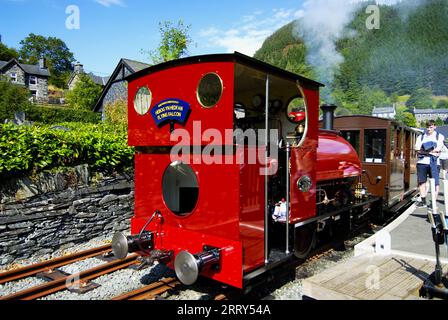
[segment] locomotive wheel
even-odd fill
[[[299,228],[295,231],[294,248],[294,254],[297,258],[302,259],[306,259],[312,249],[315,247],[317,238],[315,224],[310,224],[312,225],[307,225]]]

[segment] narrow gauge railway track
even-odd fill
[[[154,300],[162,294],[172,289],[178,288],[183,285],[175,278],[167,278],[152,283],[144,287],[118,296],[111,299],[115,301],[124,300]],[[229,299],[227,295],[222,293],[219,293],[215,295],[214,300],[219,301],[227,300]]]
[[[0,273],[0,285],[9,282],[22,279],[28,277],[33,276],[41,272],[52,270],[58,267],[64,266],[72,263],[90,258],[111,252],[111,244],[80,252],[61,257],[39,263],[24,267],[13,270]]]
[[[163,279],[152,283],[144,287],[121,295],[113,298],[112,300],[152,300],[161,294],[174,288],[180,285],[180,282],[175,278],[166,278],[168,279]]]
[[[74,274],[51,281],[16,293],[1,297],[0,300],[29,300],[38,299],[57,292],[77,286],[81,287],[86,284],[91,280],[99,277],[103,275],[109,274],[118,270],[123,269],[135,264],[138,264],[137,255],[131,255],[122,260],[116,260],[82,272],[78,274]]]

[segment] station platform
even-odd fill
[[[414,203],[400,216],[379,232],[355,246],[354,257],[312,277],[302,280],[303,295],[310,298],[320,300],[420,300],[419,291],[423,284],[430,274],[434,272],[436,263],[435,245],[432,236],[431,225],[427,218],[427,208],[417,208]],[[448,269],[447,245],[440,245],[440,259],[445,275]],[[438,210],[444,210],[443,197],[439,195],[438,204]]]

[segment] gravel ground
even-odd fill
[[[45,281],[37,278],[28,278],[17,281],[10,282],[2,285],[0,285],[0,296],[5,296],[17,292],[45,283]]]
[[[48,254],[44,256],[35,256],[21,260],[13,264],[6,266],[6,268],[0,271],[1,272],[14,269],[59,257],[73,253],[87,250],[110,243],[110,237],[105,237],[105,236],[90,240],[89,242],[69,248],[60,249],[51,254]],[[36,286],[45,283],[45,281],[34,277],[29,277],[16,281],[10,282],[0,286],[0,296],[4,296]],[[88,264],[97,265],[103,262],[97,259],[87,259],[87,264],[83,261],[65,267],[61,267],[62,270],[71,273],[75,270],[81,271],[89,268]]]
[[[156,265],[152,267],[141,271],[129,269],[120,270],[108,275],[105,275],[93,280],[94,283],[101,285],[101,286],[91,291],[84,294],[80,294],[68,291],[68,290],[58,292],[40,299],[43,300],[109,300],[117,296],[130,291],[138,289],[164,277],[168,277],[172,275],[167,268],[161,265]]]

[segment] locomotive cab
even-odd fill
[[[137,252],[152,262],[158,260],[173,269],[184,284],[192,284],[201,275],[241,289],[247,282],[293,256],[303,256],[310,246],[315,224],[307,223],[319,220],[316,204],[320,190],[319,183],[324,182],[331,186],[338,185],[338,181],[358,177],[360,173],[359,161],[352,147],[336,134],[319,132],[318,125],[320,83],[240,54],[236,53],[185,58],[150,67],[128,77],[128,144],[135,147],[135,212],[131,222],[131,236],[115,235],[113,242],[114,253],[121,258],[130,252]],[[272,219],[280,205],[283,209],[284,219]]]

